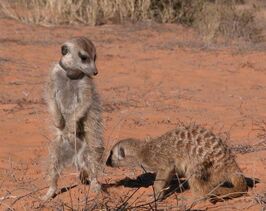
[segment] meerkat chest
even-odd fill
[[[65,81],[65,83],[60,83],[60,85],[61,86],[57,87],[56,98],[57,103],[63,115],[66,114],[66,115],[69,114],[73,113],[77,107],[80,101],[80,95],[79,86],[78,82],[69,81]]]

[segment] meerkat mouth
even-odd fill
[[[60,59],[59,64],[59,66],[65,71],[68,78],[72,80],[75,80],[83,78],[85,74],[81,71],[79,70],[73,71],[72,69],[65,67],[63,63],[62,63]],[[79,72],[79,74],[72,74],[76,72]]]
[[[63,70],[67,71],[65,66],[63,64],[61,60],[59,61],[59,65]]]

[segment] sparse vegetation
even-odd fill
[[[266,0],[112,0],[0,0],[0,66],[1,86],[0,103],[1,126],[0,165],[0,210],[145,210],[266,210],[266,122],[265,118],[266,62],[265,44],[253,42],[261,40],[260,28],[266,30]],[[141,138],[147,135],[154,136],[174,127],[182,121],[204,123],[228,139],[228,143],[246,177],[246,181],[250,188],[246,196],[213,205],[201,198],[194,200],[186,178],[174,178],[171,184],[171,195],[161,202],[155,200],[152,186],[155,178],[154,174],[145,173],[138,169],[131,170],[124,168],[113,170],[106,168],[106,172],[100,179],[108,193],[103,191],[98,196],[90,190],[90,185],[81,185],[75,170],[70,169],[61,175],[58,194],[55,198],[45,203],[39,199],[47,192],[45,169],[48,167],[46,157],[49,144],[52,140],[51,123],[43,97],[43,89],[46,76],[51,63],[60,58],[60,44],[70,37],[83,34],[96,42],[99,55],[100,77],[95,79],[102,93],[106,147],[108,151],[115,142],[122,138],[131,137]],[[223,38],[227,41],[235,41],[244,51],[224,47]],[[120,26],[84,27],[84,25],[112,24],[121,24]],[[30,24],[45,25],[72,25],[69,27],[38,27]],[[199,39],[199,33],[209,45],[211,50],[206,50],[206,44]],[[179,23],[186,27],[175,26]],[[3,12],[8,18],[2,18]],[[131,23],[145,22],[139,25]],[[249,42],[242,45],[242,40]],[[149,24],[155,22],[161,24]]]
[[[21,0],[13,1],[5,0],[0,2],[0,10],[7,16],[31,24],[50,25],[73,24],[78,24],[99,25],[107,23],[123,23],[127,22],[152,21],[163,23],[179,23],[197,28],[203,36],[204,40],[208,42],[217,39],[221,35],[229,39],[239,38],[250,41],[257,41],[261,39],[260,32],[254,20],[255,5],[243,7],[245,0],[231,0],[227,1],[223,0],[132,0],[60,0]]]

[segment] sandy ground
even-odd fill
[[[109,187],[109,194],[105,193],[96,196],[89,191],[89,186],[81,185],[74,169],[65,172],[60,179],[60,187],[76,184],[79,185],[59,195],[47,204],[40,204],[39,197],[45,193],[47,184],[44,172],[47,161],[48,146],[53,137],[49,115],[43,99],[44,85],[50,68],[60,57],[60,44],[71,37],[83,35],[88,37],[96,44],[98,55],[97,65],[100,73],[95,80],[102,98],[104,110],[105,142],[107,150],[119,139],[129,137],[143,138],[149,136],[157,136],[175,127],[178,122],[197,122],[231,139],[227,143],[235,149],[237,162],[247,177],[260,179],[260,183],[249,189],[248,195],[243,197],[213,205],[208,202],[199,202],[192,209],[207,210],[262,210],[263,196],[266,192],[266,130],[266,125],[262,122],[266,120],[266,51],[248,50],[243,51],[227,48],[206,48],[195,38],[199,36],[191,30],[175,25],[156,25],[147,23],[143,24],[122,26],[107,25],[96,27],[52,27],[48,28],[25,25],[9,19],[0,18],[0,170],[0,209],[13,208],[17,210],[31,210],[35,209],[52,210],[68,210],[71,206],[75,210],[82,210],[86,201],[89,211],[98,202],[104,207],[115,208],[121,205],[129,207],[139,206],[152,201],[152,186],[145,188],[142,184],[134,183],[134,179],[141,174],[141,170],[117,169],[106,168],[106,174],[102,179],[103,183],[109,184],[130,177],[132,181],[124,183],[124,187]],[[160,208],[166,210],[184,210],[189,208],[193,202],[190,190],[180,193],[174,193],[163,202],[135,208],[135,210]],[[266,195],[264,195],[264,207],[266,203]]]

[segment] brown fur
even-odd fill
[[[54,195],[57,188],[57,181],[62,170],[68,165],[75,165],[80,172],[81,181],[84,182],[90,181],[94,189],[99,189],[100,185],[97,181],[98,174],[102,169],[102,157],[104,149],[103,144],[103,139],[102,135],[103,131],[101,114],[102,112],[99,96],[97,93],[92,77],[98,73],[95,65],[96,55],[96,51],[92,42],[86,38],[82,37],[78,37],[64,43],[62,47],[62,56],[59,62],[52,69],[46,90],[46,99],[53,119],[54,125],[57,131],[57,137],[54,142],[50,152],[50,160],[49,173],[50,187],[44,198],[45,201]]]
[[[156,173],[156,179],[154,185],[155,192],[158,199],[164,199],[165,189],[169,184],[174,174],[180,177],[186,176],[191,189],[195,196],[200,197],[206,196],[211,198],[213,203],[219,199],[238,197],[247,191],[247,185],[244,177],[234,158],[229,149],[222,139],[214,134],[209,130],[193,124],[193,125],[180,126],[173,130],[166,133],[158,138],[154,138],[147,142],[133,139],[127,139],[120,141],[112,148],[106,164],[113,167],[126,166],[141,166],[145,169]],[[231,187],[224,187],[225,182],[230,183]]]

